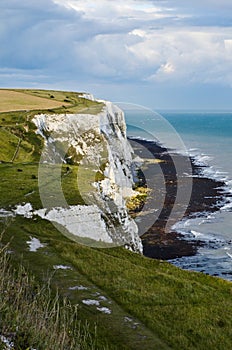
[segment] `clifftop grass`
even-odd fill
[[[84,93],[80,93],[67,91],[45,90],[23,89],[0,89],[0,113],[15,111],[37,111],[37,112],[45,110],[49,113],[85,113],[90,113],[95,114],[101,111],[103,104],[96,101],[92,101],[84,98]]]
[[[4,112],[24,110],[28,110],[45,109],[61,107],[63,105],[67,106],[71,103],[63,103],[53,99],[44,98],[40,95],[41,96],[33,96],[33,95],[26,92],[14,90],[0,90],[0,113]]]

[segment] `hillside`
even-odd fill
[[[46,113],[90,113],[95,114],[101,111],[102,107],[102,104],[82,97],[83,93],[53,91],[37,90],[6,90],[0,89],[0,147],[1,145],[0,161],[11,162],[17,163],[23,161],[39,161],[40,154],[42,146],[41,142],[41,138],[35,135],[36,126],[31,121],[34,115],[42,112],[46,109]]]
[[[232,341],[232,292],[231,283],[226,281],[199,273],[180,270],[164,261],[149,259],[120,247],[107,249],[89,247],[70,240],[48,221],[38,217],[27,217],[12,214],[17,205],[31,204],[34,209],[42,208],[38,184],[38,167],[44,140],[41,135],[35,133],[36,127],[32,120],[34,116],[40,113],[53,114],[76,113],[97,115],[103,108],[104,104],[88,99],[84,93],[37,90],[0,90],[1,111],[0,116],[0,167],[1,171],[0,196],[0,220],[3,243],[9,243],[7,249],[10,253],[10,264],[16,268],[22,264],[38,283],[47,283],[48,279],[54,294],[57,288],[61,297],[67,297],[77,309],[78,318],[84,323],[87,319],[90,334],[95,334],[95,324],[97,328],[97,339],[94,343],[89,342],[89,349],[152,349],[203,349],[229,349]],[[79,166],[77,161],[70,164],[61,165],[61,183],[63,192],[69,205],[83,205],[83,200],[76,180]],[[14,319],[11,324],[5,313],[0,319],[0,334],[2,334],[7,320],[7,334],[20,332],[22,326],[19,317]],[[38,346],[31,336],[30,324],[23,330],[25,337],[33,347]],[[77,343],[71,349],[79,349]]]

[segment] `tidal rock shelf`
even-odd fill
[[[132,138],[134,139],[130,139],[137,154],[141,156],[144,148],[150,151],[151,156],[159,162],[156,167],[158,171],[154,171],[154,165],[148,163],[146,166],[146,174],[142,180],[145,183],[154,181],[154,191],[152,196],[159,197],[159,191],[163,191],[164,201],[163,206],[158,218],[154,218],[154,222],[142,236],[143,250],[144,255],[148,257],[165,260],[169,260],[186,256],[193,256],[204,243],[199,240],[188,240],[181,234],[177,232],[171,227],[167,230],[166,225],[172,211],[176,196],[177,190],[177,186],[183,186],[183,193],[189,184],[189,179],[191,175],[192,188],[191,197],[184,213],[183,218],[201,216],[205,216],[218,210],[225,204],[225,183],[208,178],[203,175],[201,166],[195,164],[194,159],[187,159],[187,157],[169,150],[155,142]],[[179,163],[188,163],[190,167],[187,173],[177,175],[175,165]],[[165,188],[160,188],[159,184],[160,178],[160,169],[164,178]],[[151,212],[149,215],[151,217],[154,203],[153,201],[149,206],[149,198],[147,205]]]

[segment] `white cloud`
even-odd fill
[[[228,59],[228,51],[229,43],[226,38],[232,35],[232,28],[208,27],[198,27],[180,24],[183,19],[187,20],[192,18],[191,12],[176,12],[180,5],[189,9],[190,5],[183,5],[183,1],[163,2],[158,1],[124,0],[103,0],[99,1],[87,0],[53,0],[58,4],[82,13],[83,18],[88,18],[92,24],[92,33],[87,40],[75,42],[75,54],[81,70],[85,73],[100,78],[143,81],[167,81],[172,80],[182,82],[217,82],[232,84],[230,80],[231,63]],[[209,1],[203,0],[201,5],[209,6]]]
[[[151,81],[167,81],[172,80],[182,82],[217,82],[232,84],[231,76],[232,62],[228,58],[228,49],[230,46],[230,41],[225,41],[225,37],[231,37],[231,28],[220,30],[217,28],[202,28],[197,30],[193,27],[178,29],[170,27],[159,31],[154,30],[146,33],[140,42],[136,43],[129,48],[140,61],[146,62],[146,67],[150,67],[151,74],[144,79]]]
[[[166,64],[162,64],[160,68],[160,70],[164,72],[166,74],[170,74],[174,72],[175,71],[175,67],[174,66],[171,62],[167,62]]]
[[[225,49],[227,53],[232,55],[232,39],[225,39],[224,41]]]
[[[141,29],[135,29],[130,32],[129,33],[129,34],[137,36],[142,38],[146,37],[146,31],[145,31]]]

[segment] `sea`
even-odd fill
[[[210,275],[217,276],[232,281],[232,196],[232,153],[232,111],[156,111],[147,109],[141,106],[121,103],[118,106],[124,110],[127,126],[127,132],[129,137],[135,137],[155,141],[168,148],[192,158],[195,164],[201,166],[201,170],[198,176],[202,176],[219,180],[224,182],[224,191],[225,195],[224,202],[221,202],[221,209],[212,213],[203,212],[199,213],[192,218],[185,217],[179,220],[173,227],[176,231],[180,233],[188,240],[200,240],[205,243],[198,250],[197,254],[193,256],[177,258],[169,261],[173,264],[184,269],[199,271]]]

